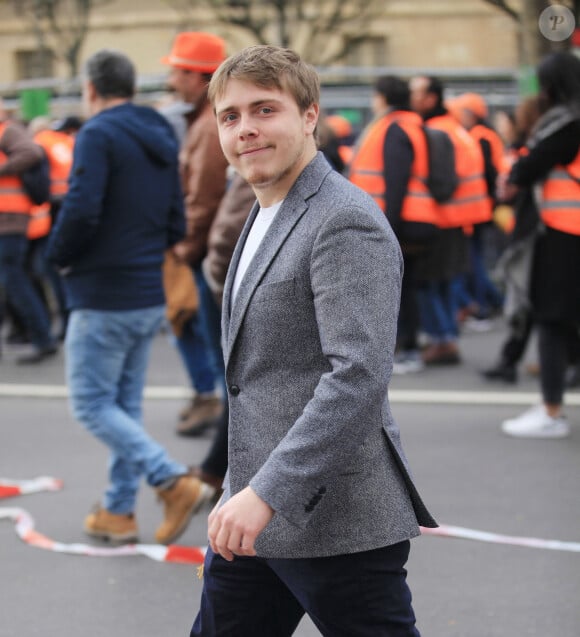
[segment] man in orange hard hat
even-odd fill
[[[177,433],[184,436],[198,436],[209,426],[217,426],[221,430],[227,427],[227,415],[222,398],[215,391],[217,386],[221,386],[225,397],[225,373],[220,343],[221,337],[219,311],[202,271],[201,264],[207,252],[209,232],[226,189],[228,163],[221,149],[214,112],[207,98],[207,88],[213,73],[226,57],[226,45],[223,39],[213,34],[202,32],[182,32],[176,36],[170,53],[160,61],[170,66],[168,84],[184,102],[193,106],[192,112],[186,113],[187,129],[180,152],[180,166],[184,193],[187,229],[185,239],[172,249],[179,261],[188,263],[193,270],[199,298],[198,313],[186,322],[176,342],[195,392],[190,405],[180,416]],[[215,486],[223,478],[227,462],[226,447],[216,463],[204,464],[199,472],[200,478]]]

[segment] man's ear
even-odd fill
[[[307,108],[304,114],[306,131],[308,133],[314,133],[319,117],[320,112],[320,108],[319,104],[314,103]]]
[[[89,79],[87,82],[87,95],[89,99],[91,102],[95,100],[97,96],[97,93],[94,85]]]

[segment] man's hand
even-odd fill
[[[250,487],[247,487],[231,498],[226,504],[219,508],[219,503],[212,511],[208,519],[208,533],[210,545],[213,551],[229,561],[234,560],[234,555],[243,556],[251,556],[256,555],[254,544],[256,539],[271,520],[275,511],[255,493]]]
[[[188,247],[186,243],[182,241],[176,244],[172,247],[172,251],[174,255],[178,261],[184,263],[187,261]]]
[[[516,195],[519,189],[516,185],[509,183],[508,180],[509,175],[505,173],[501,173],[497,178],[496,183],[496,193],[497,199],[501,202],[511,202]]]

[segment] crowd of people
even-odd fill
[[[502,431],[509,436],[546,438],[568,436],[570,429],[562,411],[564,389],[578,384],[580,296],[576,280],[580,195],[575,165],[579,156],[580,60],[570,53],[554,53],[543,59],[538,68],[539,94],[522,100],[515,111],[511,129],[502,128],[503,137],[493,129],[484,96],[470,92],[445,100],[442,83],[435,77],[414,77],[408,82],[393,76],[379,78],[374,87],[373,107],[376,116],[357,143],[349,168],[349,178],[376,198],[399,238],[405,261],[405,267],[394,374],[418,372],[426,366],[457,364],[461,361],[459,339],[462,329],[487,330],[490,317],[503,315],[510,331],[494,365],[481,370],[483,378],[514,384],[533,324],[538,332],[539,348],[538,355],[543,403],[502,424]],[[441,201],[429,185],[429,138],[423,134],[426,126],[446,131],[453,145],[458,184],[450,197]]]
[[[373,84],[372,119],[356,137],[348,119],[320,111],[318,77],[294,52],[267,46],[250,47],[228,58],[224,40],[207,32],[178,33],[166,58],[171,98],[154,108],[135,104],[135,66],[122,52],[102,49],[87,61],[82,89],[87,120],[36,118],[25,128],[0,107],[0,320],[7,342],[30,344],[20,364],[40,364],[64,346],[71,410],[77,420],[110,450],[108,483],[100,503],[83,521],[89,536],[117,543],[138,539],[135,505],[141,480],[157,491],[164,515],[155,537],[163,545],[175,541],[204,504],[213,501],[202,605],[191,635],[246,634],[269,625],[273,634],[290,634],[306,611],[325,635],[350,621],[353,635],[372,635],[372,624],[399,625],[399,635],[418,635],[402,568],[419,525],[436,526],[413,484],[386,394],[390,374],[421,373],[425,368],[461,364],[461,331],[488,329],[492,318],[504,315],[509,332],[493,366],[480,370],[485,380],[513,383],[532,330],[537,330],[541,404],[501,425],[502,432],[513,437],[558,438],[571,433],[563,409],[565,388],[580,381],[580,60],[569,53],[550,53],[538,66],[539,94],[521,101],[507,127],[495,131],[484,96],[470,92],[447,99],[439,78],[382,76]],[[176,434],[192,438],[212,429],[213,443],[200,467],[174,460],[144,429],[141,399],[152,341],[167,326],[192,387],[192,398],[176,418]],[[31,203],[20,176],[46,155],[50,168],[50,197],[41,204]],[[358,572],[369,597],[380,588],[387,604],[343,611],[348,588],[338,573]],[[365,577],[378,563],[385,567],[380,578]],[[243,597],[233,590],[232,581],[244,581]],[[256,613],[247,613],[248,590]]]

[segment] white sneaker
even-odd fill
[[[527,438],[563,438],[569,435],[571,429],[564,416],[560,416],[556,418],[549,416],[544,405],[536,405],[517,417],[503,422],[501,428],[504,434],[514,437]]]
[[[410,350],[401,352],[395,356],[393,367],[393,374],[400,375],[417,373],[423,370],[425,366],[421,358],[420,352]]]
[[[494,327],[494,322],[490,319],[479,319],[472,317],[468,317],[463,324],[465,328],[469,331],[479,333],[485,333],[491,331]]]

